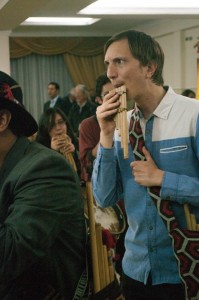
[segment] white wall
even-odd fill
[[[9,36],[10,32],[6,31],[0,31],[0,65],[0,70],[5,72],[6,73],[10,74],[10,60],[9,43]]]
[[[170,84],[174,89],[176,91],[180,93],[185,89],[188,88],[192,89],[196,92],[197,84],[197,60],[199,57],[197,50],[194,46],[199,40],[199,17],[198,20],[183,19],[177,20],[163,20],[155,23],[145,24],[135,28],[134,29],[143,31],[148,34],[154,37],[160,44],[163,49],[165,56],[165,61],[164,72],[163,72],[165,84]]]

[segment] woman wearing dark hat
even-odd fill
[[[38,130],[36,122],[23,106],[21,88],[11,77],[0,71],[0,194],[0,300],[20,300],[64,299],[73,299],[74,294],[80,277],[85,267],[85,233],[83,203],[77,177],[63,157],[55,152],[34,142],[30,142],[27,137],[32,135]]]

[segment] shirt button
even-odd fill
[[[149,226],[149,230],[153,230],[153,226]]]
[[[155,251],[154,250],[153,247],[150,247],[149,250],[151,252]]]

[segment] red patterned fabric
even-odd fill
[[[12,100],[14,100],[14,97],[10,87],[7,83],[1,83],[0,81],[0,96],[7,99]]]
[[[178,223],[174,215],[172,208],[172,202],[167,200],[160,199],[160,187],[152,187],[148,188],[148,192],[155,204],[159,213],[163,220],[168,230],[170,236],[173,242],[173,247],[176,259],[177,259],[179,268],[179,273],[185,288],[186,299],[193,300],[199,300],[199,231],[192,231],[185,229],[179,228]],[[144,144],[144,140],[138,114],[134,110],[130,121],[129,136],[130,141],[136,160],[145,160],[142,150]]]

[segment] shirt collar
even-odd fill
[[[81,108],[83,108],[87,103],[87,101],[86,101],[81,104],[77,103],[77,105]]]
[[[169,87],[165,87],[168,89],[165,95],[153,113],[153,115],[154,115],[162,119],[168,119],[170,112],[175,102],[176,94],[170,86]]]
[[[152,114],[151,116],[155,116],[162,119],[168,119],[169,115],[170,112],[175,102],[176,94],[170,86],[165,86],[165,88],[167,91],[165,95],[162,99],[161,101],[155,110]],[[143,118],[143,114],[142,113],[139,109],[135,103],[135,112],[138,113],[140,118]]]
[[[57,100],[59,96],[54,97],[56,98],[50,99],[51,103],[55,103]]]

